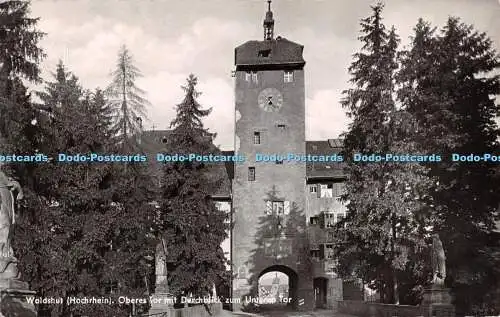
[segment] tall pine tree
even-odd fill
[[[8,0],[0,2],[0,149],[7,152],[17,152],[16,144],[27,141],[21,136],[25,133],[36,133],[30,124],[36,112],[34,107],[29,101],[30,97],[20,78],[33,82],[40,82],[40,75],[39,63],[45,55],[39,45],[39,41],[45,35],[36,28],[39,19],[30,17],[30,1]],[[22,139],[15,139],[19,135]]]
[[[402,83],[401,98],[407,109],[417,121],[414,139],[423,151],[443,154],[444,160],[439,164],[428,164],[430,174],[435,180],[429,192],[432,198],[432,223],[434,231],[441,235],[447,255],[447,275],[446,284],[454,290],[457,312],[476,315],[490,315],[495,313],[493,307],[494,288],[498,283],[499,270],[498,245],[492,237],[493,217],[499,204],[498,188],[500,184],[492,163],[484,162],[453,162],[452,153],[467,155],[497,152],[499,131],[494,121],[500,110],[493,97],[499,94],[500,84],[498,75],[494,75],[500,64],[491,42],[484,33],[477,32],[470,26],[462,23],[456,18],[450,18],[438,36],[427,22],[420,20],[416,27],[411,49],[405,53],[400,79]]]
[[[217,209],[210,195],[218,182],[212,176],[206,174],[210,167],[207,163],[191,161],[169,163],[165,166],[162,192],[161,209],[161,222],[169,256],[168,275],[170,291],[177,296],[184,295],[205,296],[211,294],[214,285],[228,278],[225,265],[226,261],[221,245],[227,235],[227,225],[225,221],[228,215],[223,211]],[[177,105],[177,117],[172,121],[173,133],[168,145],[171,153],[186,155],[190,153],[207,154],[218,152],[212,142],[213,135],[203,126],[202,119],[211,113],[211,109],[204,110],[196,100],[199,94],[196,90],[197,78],[191,74],[187,80],[187,86],[183,87],[186,94],[183,102]]]
[[[115,132],[119,137],[118,142],[125,149],[130,149],[131,144],[130,141],[133,135],[142,132],[142,121],[146,116],[146,108],[149,104],[145,97],[145,92],[136,85],[136,80],[142,76],[138,68],[134,65],[134,61],[130,52],[124,45],[119,52],[116,68],[112,73],[113,78],[111,83],[106,89],[106,94],[110,105],[114,111],[115,115],[115,124],[114,128]]]
[[[395,94],[395,73],[398,67],[397,58],[397,46],[399,41],[394,29],[387,30],[383,24],[381,16],[383,5],[372,6],[373,14],[361,22],[361,33],[362,51],[354,55],[355,59],[349,69],[354,87],[344,92],[345,96],[342,103],[353,120],[345,137],[345,153],[347,160],[346,172],[349,176],[346,186],[346,194],[343,198],[347,203],[348,215],[338,232],[340,240],[337,252],[344,267],[355,267],[355,274],[361,278],[372,287],[378,289],[384,303],[400,303],[400,298],[405,302],[414,303],[419,294],[413,294],[417,279],[425,275],[423,264],[415,261],[425,246],[424,233],[422,232],[425,206],[421,193],[426,181],[425,171],[421,170],[416,163],[392,163],[388,161],[362,163],[354,161],[354,154],[368,155],[405,154],[414,150],[414,145],[408,141],[409,118],[407,114],[396,107]],[[398,284],[403,279],[405,283],[404,287],[405,293],[400,296]]]
[[[44,56],[42,49],[38,47],[38,42],[45,35],[36,29],[39,19],[29,17],[30,12],[29,7],[31,2],[22,0],[8,0],[0,3],[0,52],[1,74],[2,81],[13,76],[21,76],[31,81],[40,81],[40,71],[38,63]]]

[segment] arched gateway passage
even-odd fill
[[[258,294],[260,302],[260,306],[261,310],[276,310],[289,309],[293,308],[297,301],[298,274],[289,267],[281,265],[274,265],[265,269],[260,273],[258,281]]]

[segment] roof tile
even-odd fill
[[[268,65],[295,64],[304,65],[305,63],[303,56],[303,46],[294,42],[288,40],[284,38],[278,37],[276,39],[261,41],[249,41],[239,46],[235,50],[235,66],[254,65]],[[269,54],[267,57],[265,56],[266,50]]]

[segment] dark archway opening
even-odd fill
[[[297,294],[298,276],[295,271],[286,266],[278,265],[274,265],[262,271],[259,276],[258,283],[258,295],[260,303],[260,311],[279,310],[293,310],[297,302]]]
[[[315,308],[326,308],[327,306],[327,297],[328,283],[328,279],[322,277],[318,277],[313,280],[314,292]]]

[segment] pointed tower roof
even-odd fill
[[[278,274],[277,272],[272,282],[272,284],[280,284],[280,280],[278,276]]]
[[[249,41],[239,46],[235,50],[235,63],[237,70],[241,70],[254,67],[259,65],[268,68],[275,66],[282,69],[282,66],[290,66],[296,68],[300,68],[304,66],[305,62],[303,58],[303,46],[294,42],[288,40],[280,36],[274,37],[274,22],[273,13],[271,10],[271,0],[267,0],[268,6],[263,24],[264,28],[264,39],[261,41]]]
[[[271,10],[271,0],[268,0],[268,10],[265,17],[263,24],[264,28],[264,40],[272,40],[274,37],[274,21],[273,14]]]

